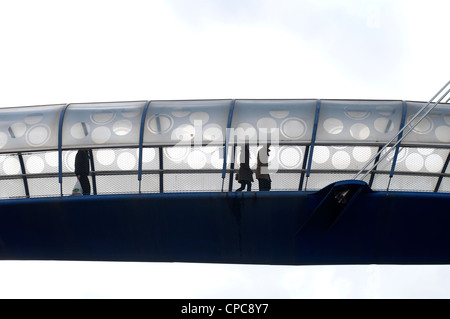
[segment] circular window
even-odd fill
[[[175,162],[179,162],[183,160],[186,157],[190,150],[190,147],[171,147],[169,148],[165,148],[164,151],[167,157],[171,160]]]
[[[290,169],[291,168],[299,168],[302,160],[303,156],[302,150],[298,147],[297,147],[286,146],[281,148],[278,154],[279,158],[279,161],[283,167]]]
[[[112,150],[98,150],[96,153],[95,157],[98,162],[102,165],[106,166],[110,165],[114,162],[115,158],[115,152]]]
[[[128,134],[132,129],[132,122],[128,120],[124,119],[122,120],[120,120],[114,123],[113,127],[113,131],[116,135],[123,136]]]
[[[443,125],[436,128],[435,133],[435,134],[438,140],[445,143],[449,143],[450,141],[450,127],[448,126]]]
[[[345,113],[349,118],[357,120],[361,120],[367,118],[370,114],[371,113],[365,110],[352,107],[350,106],[345,109]]]
[[[75,160],[77,152],[78,151],[68,151],[70,152],[65,152],[65,157],[64,155],[65,160],[65,164],[68,170],[70,171],[74,171]]]
[[[9,157],[5,159],[3,163],[3,169],[6,175],[14,175],[19,173],[20,171],[20,165],[19,160],[13,157]]]
[[[138,116],[141,112],[139,109],[131,109],[129,110],[123,110],[121,113],[122,116],[126,118],[133,118]]]
[[[414,127],[412,126],[416,125],[413,129],[412,131],[418,134],[426,134],[430,132],[433,127],[433,122],[427,117],[426,117],[419,122],[420,118],[417,118],[412,121],[409,125],[409,127]],[[408,123],[412,118],[411,116],[410,119],[409,118]]]
[[[29,129],[29,130],[26,137],[27,143],[31,146],[40,146],[44,144],[49,140],[51,130],[49,129],[51,128],[46,125],[41,124],[33,127]]]
[[[409,153],[408,148],[407,148],[401,147],[403,148],[399,148],[399,149],[396,161],[397,163],[402,162],[406,159]],[[390,149],[385,149],[382,153],[383,157],[389,150],[389,152],[386,156],[386,160],[388,161],[392,161],[395,155],[396,151],[397,150],[393,149],[389,148]]]
[[[411,171],[420,171],[422,168],[424,164],[424,162],[423,158],[420,154],[416,153],[411,153],[411,154],[407,156],[405,163],[407,169]]]
[[[332,158],[332,162],[333,166],[337,169],[345,169],[349,166],[351,162],[351,158],[349,154],[347,152],[343,151],[339,151],[335,153]]]
[[[11,125],[11,129],[12,133],[15,138],[19,138],[23,136],[25,134],[27,126],[26,125],[26,124],[19,122],[18,122]]]
[[[377,118],[374,122],[374,126],[377,132],[384,133],[384,134],[392,131],[394,127],[393,121],[391,119],[384,117],[380,117],[382,118]]]
[[[86,123],[82,122],[80,122],[75,124],[71,127],[70,132],[71,136],[77,139],[81,139],[88,135],[90,130],[90,126]]]
[[[325,146],[315,146],[313,152],[313,161],[319,164],[322,164],[329,160],[330,153],[329,149]]]
[[[122,170],[130,170],[134,168],[136,164],[136,157],[132,154],[128,152],[123,152],[118,156],[117,161],[117,163],[118,167]]]
[[[306,123],[301,119],[297,118],[288,118],[281,123],[281,132],[286,138],[293,139],[297,139],[301,137],[305,134],[307,127]]]
[[[111,136],[111,132],[109,128],[104,126],[102,126],[95,128],[92,132],[91,137],[93,141],[97,144],[103,144],[109,140]]]
[[[437,173],[441,171],[444,164],[442,157],[437,154],[430,154],[425,160],[425,168],[430,172]]]
[[[91,116],[90,116],[92,121],[97,124],[105,124],[111,121],[115,118],[115,112],[109,110],[106,110],[102,111],[97,111],[91,114]]]
[[[181,117],[185,117],[190,114],[190,111],[176,110],[174,111],[171,112],[171,113],[173,116],[181,118]]]
[[[422,155],[429,155],[433,153],[434,151],[434,149],[430,148],[417,148],[418,153],[420,153]]]
[[[340,134],[343,130],[343,124],[341,120],[334,118],[328,118],[330,119],[326,119],[323,123],[323,127],[327,133],[335,135]]]
[[[380,106],[376,107],[376,109],[379,114],[383,116],[390,116],[394,114],[395,112],[395,108],[391,106]]]
[[[368,161],[372,155],[372,151],[370,147],[355,147],[352,152],[353,158],[357,161],[363,163]]]
[[[350,129],[350,133],[352,137],[358,140],[366,140],[370,135],[370,130],[368,126],[364,124],[360,123],[355,123],[357,124],[352,125]]]
[[[290,112],[289,110],[270,110],[269,112],[271,116],[275,118],[280,119],[284,118],[288,116]]]
[[[44,170],[45,164],[44,160],[40,157],[36,155],[33,155],[29,157],[26,163],[26,169],[28,173],[35,174],[40,173]]]
[[[26,124],[31,125],[33,125],[38,123],[43,120],[44,115],[41,113],[33,113],[35,114],[31,114],[27,116],[26,116],[24,120]]]
[[[193,150],[195,151],[190,152],[187,158],[187,161],[190,167],[194,169],[199,169],[203,168],[206,164],[206,157],[204,153],[202,151],[198,150]]]
[[[56,151],[52,151],[54,152],[46,152],[45,155],[45,160],[48,165],[52,167],[58,167],[58,152]]]
[[[154,116],[153,116],[148,120],[147,125],[148,129],[153,133],[158,134],[162,134],[167,132],[172,128],[173,124],[173,119],[169,115],[163,114],[158,114]]]

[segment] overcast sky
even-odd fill
[[[450,69],[448,40],[450,3],[446,0],[343,0],[339,1],[323,0],[78,0],[0,0],[0,107],[52,104],[56,103],[131,100],[228,98],[304,98],[397,99],[427,101],[449,80]],[[448,266],[378,266],[294,267],[250,265],[217,265],[172,263],[23,262],[0,261],[0,298],[297,298],[450,298],[450,270]]]

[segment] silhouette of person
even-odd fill
[[[247,186],[247,191],[251,191],[251,185],[253,181],[253,172],[250,168],[250,156],[249,145],[247,142],[241,151],[240,160],[240,165],[239,172],[237,178],[238,181],[241,185],[242,186],[235,191],[240,191],[244,190],[245,186]]]
[[[88,150],[79,150],[76,155],[75,160],[75,174],[80,182],[81,186],[83,190],[83,195],[90,195],[90,183],[88,178],[90,170],[89,167],[89,157]]]
[[[269,150],[270,144],[267,145],[263,145],[263,146],[259,151],[257,157],[257,161],[256,178],[258,179],[259,189],[261,191],[269,191],[271,188],[271,179],[268,170],[268,161],[270,149]]]

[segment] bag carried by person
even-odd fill
[[[73,188],[72,195],[83,195],[83,192],[81,184],[79,180],[77,178],[77,180]]]

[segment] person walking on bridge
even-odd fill
[[[89,165],[89,155],[88,150],[82,149],[77,152],[75,159],[75,174],[80,182],[82,190],[83,190],[83,195],[90,195],[90,183],[88,177],[90,172]]]
[[[253,180],[253,172],[250,167],[250,154],[249,145],[247,142],[242,148],[240,158],[240,165],[239,172],[236,178],[241,185],[242,186],[235,191],[242,191],[247,185],[247,191],[251,191],[252,184]]]

